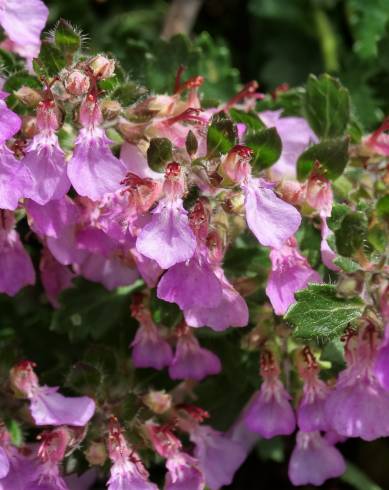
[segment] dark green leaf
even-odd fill
[[[275,127],[267,128],[255,133],[249,134],[246,139],[246,143],[254,152],[254,157],[252,163],[253,169],[259,170],[267,168],[274,164],[280,157],[282,150],[282,144],[281,139]]]
[[[367,238],[369,243],[380,253],[384,253],[388,244],[388,235],[387,231],[382,228],[382,227],[378,225],[374,225],[373,227],[369,228]]]
[[[257,131],[266,128],[265,124],[261,121],[257,114],[253,111],[246,112],[238,109],[233,108],[229,110],[229,113],[234,122],[238,123],[242,123],[246,125],[248,131]]]
[[[81,46],[81,35],[66,21],[61,18],[55,29],[54,36],[55,43],[58,48],[66,55],[73,55]]]
[[[366,238],[367,232],[367,219],[365,214],[358,211],[354,211],[345,216],[338,230],[335,231],[336,246],[339,253],[346,257],[350,257],[362,246],[363,242]]]
[[[296,299],[296,303],[291,306],[284,318],[295,326],[293,333],[294,337],[306,340],[312,340],[333,337],[340,334],[349,323],[360,317],[364,309],[364,302],[359,298],[345,299],[337,297],[336,292],[336,286],[328,284],[310,284],[307,288],[295,294]]]
[[[169,139],[165,138],[152,138],[149,147],[147,151],[147,158],[149,166],[155,171],[161,172],[164,168],[167,163],[172,161],[173,156],[172,153],[172,145]]]
[[[41,47],[39,58],[33,60],[34,69],[37,74],[41,76],[48,77],[52,77],[57,75],[66,65],[66,60],[64,55],[62,51],[54,44],[47,41],[43,41]]]
[[[299,156],[297,163],[297,174],[299,180],[305,180],[309,175],[316,161],[319,161],[324,168],[324,174],[327,178],[332,180],[338,178],[343,173],[348,161],[348,139],[333,139],[331,140],[323,141],[310,147]]]
[[[341,225],[341,223],[345,216],[349,213],[350,209],[346,204],[343,204],[335,203],[332,208],[331,218],[328,218],[327,223],[330,229],[334,231],[336,231]]]
[[[358,263],[347,257],[338,257],[333,260],[333,263],[343,270],[344,271],[348,273],[352,273],[357,271],[361,269]]]
[[[308,122],[318,137],[325,139],[339,137],[344,134],[350,117],[350,98],[347,89],[341,85],[339,81],[326,73],[318,78],[314,75],[310,75],[307,82],[304,100],[304,109]]]
[[[147,89],[144,87],[132,81],[127,81],[121,83],[113,89],[112,93],[112,97],[118,99],[123,106],[127,106],[133,104],[137,101],[147,93]],[[103,82],[107,82],[110,80],[108,79]]]
[[[213,115],[207,134],[207,146],[208,156],[212,158],[227,153],[237,142],[237,130],[235,125],[230,117],[223,111]]]
[[[101,382],[101,373],[93,366],[84,362],[78,362],[72,366],[66,378],[65,385],[70,388],[77,392],[82,394],[91,395],[95,394]]]
[[[389,194],[382,197],[377,201],[377,205],[376,207],[378,216],[387,219],[389,219]]]

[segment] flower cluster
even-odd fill
[[[73,287],[77,276],[102,285],[111,292],[123,287],[133,290],[128,307],[138,326],[126,354],[133,368],[166,371],[170,379],[164,391],[140,384],[134,392],[133,413],[127,416],[119,387],[104,391],[92,386],[83,396],[64,396],[58,388],[41,384],[33,361],[21,360],[9,371],[8,397],[18,407],[23,425],[42,429],[37,440],[16,445],[5,419],[0,422],[0,488],[4,490],[65,490],[88,487],[108,467],[107,489],[157,490],[143,462],[155,457],[166,462],[165,490],[216,490],[230,483],[257,440],[298,434],[289,463],[289,478],[294,485],[320,485],[327,479],[343,475],[347,465],[335,445],[355,436],[367,441],[389,436],[389,285],[377,265],[362,257],[363,267],[375,281],[375,302],[371,301],[370,291],[359,289],[371,310],[343,331],[345,369],[328,377],[316,343],[297,344],[279,318],[296,305],[299,291],[325,282],[340,270],[329,220],[333,218],[334,189],[323,162],[315,160],[303,182],[297,180],[297,162],[302,153],[320,140],[303,117],[283,116],[281,110],[257,110],[257,102],[263,98],[255,81],[248,84],[234,97],[225,103],[205,105],[200,92],[205,79],[199,75],[183,80],[183,69],[179,67],[173,94],[146,94],[128,107],[109,97],[104,83],[116,77],[115,61],[105,55],[75,56],[55,76],[40,76],[41,90],[24,87],[15,94],[25,110],[18,114],[7,105],[9,94],[0,92],[0,292],[12,297],[38,282],[53,309],[61,309],[61,293]],[[244,330],[242,346],[249,353],[260,353],[261,384],[228,431],[222,433],[204,422],[210,415],[197,405],[195,391],[199,382],[223,372],[223,358],[201,344],[203,327],[208,327],[215,342],[224,331]],[[39,37],[47,18],[47,10],[40,0],[4,1],[0,9],[0,22],[8,37],[2,46],[24,57],[30,70],[39,50]],[[270,260],[264,291],[274,313],[273,329],[267,329],[254,305],[256,288],[253,277],[230,276],[225,265],[231,250],[243,235]],[[253,131],[275,132],[282,148],[269,169],[256,163],[266,149],[253,143]],[[300,227],[303,219],[311,222],[318,244],[316,259],[303,253]],[[375,155],[387,155],[385,125],[363,142],[363,148]],[[79,477],[65,464],[82,446],[91,469]],[[153,313],[154,302],[168,303],[179,313],[171,326]],[[33,15],[26,20],[20,10],[30,9]]]

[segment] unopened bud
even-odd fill
[[[92,70],[94,75],[98,78],[103,79],[110,78],[114,74],[115,68],[115,61],[106,57],[102,55],[97,55],[89,61],[89,66]]]
[[[42,99],[42,97],[40,93],[36,90],[32,88],[26,86],[22,86],[21,88],[14,92],[15,97],[23,104],[31,108],[35,108],[39,103]]]
[[[122,108],[121,107],[120,103],[117,101],[106,99],[108,100],[103,100],[101,103],[101,108],[103,115],[105,119],[110,120],[115,119],[120,113]]]
[[[340,277],[336,286],[337,295],[341,297],[348,298],[354,297],[360,293],[362,289],[363,283],[362,278],[357,274],[350,276],[345,275]]]
[[[305,196],[305,190],[303,186],[299,182],[290,180],[284,180],[280,182],[277,188],[281,198],[287,202],[294,205],[300,205],[303,203]]]
[[[244,209],[244,197],[243,193],[239,192],[235,192],[237,193],[230,193],[226,198],[223,203],[223,208],[227,214],[240,214]]]
[[[29,139],[33,138],[38,132],[39,131],[37,126],[36,117],[28,115],[26,115],[22,117],[22,124],[21,131],[23,135],[24,136]]]
[[[92,442],[84,453],[86,458],[90,465],[104,466],[107,458],[107,453],[105,444],[101,442]]]
[[[167,393],[163,390],[159,391],[151,391],[147,394],[143,396],[143,403],[152,411],[157,414],[162,414],[171,409],[172,403],[171,395]]]
[[[90,79],[86,74],[79,70],[72,70],[69,74],[65,80],[65,87],[67,91],[72,95],[77,96],[83,95],[87,93],[90,87]]]

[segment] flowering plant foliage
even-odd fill
[[[389,212],[388,120],[370,135],[359,133],[348,91],[331,75],[311,76],[297,94],[283,85],[271,94],[260,93],[257,82],[249,82],[228,100],[210,101],[202,91],[206,81],[201,73],[186,77],[181,64],[169,93],[159,93],[131,82],[113,56],[88,53],[78,32],[63,19],[40,47],[40,37],[48,12],[40,0],[4,1],[0,11],[0,22],[8,38],[2,43],[18,73],[3,75],[0,105],[0,284],[2,315],[0,382],[0,490],[61,490],[90,487],[98,478],[111,490],[185,490],[218,489],[228,485],[259,439],[295,435],[296,442],[289,461],[289,477],[292,485],[318,484],[344,473],[347,465],[337,445],[352,437],[370,441],[389,435],[389,268],[387,264]],[[166,467],[164,483],[148,471],[163,460]],[[294,114],[285,115],[293,96]],[[29,19],[22,14],[28,8],[33,13]]]

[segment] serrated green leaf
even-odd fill
[[[388,219],[389,217],[389,194],[380,198],[377,202],[376,208],[378,216],[382,218]]]
[[[246,125],[247,131],[251,131],[255,132],[266,128],[265,124],[261,121],[257,114],[253,111],[246,112],[238,109],[233,108],[228,111],[233,121],[237,123],[242,123]]]
[[[66,55],[73,55],[81,46],[81,37],[79,33],[66,21],[64,19],[60,19],[55,29],[54,36],[54,40],[57,47]]]
[[[374,247],[374,249],[380,253],[384,253],[388,244],[388,232],[379,225],[374,225],[373,227],[369,228],[368,232],[367,237],[368,242]]]
[[[282,141],[275,127],[270,128],[267,128],[254,133],[248,134],[245,141],[247,145],[254,151],[254,157],[251,163],[254,170],[260,170],[271,167],[280,157],[282,150]]]
[[[349,323],[360,317],[364,309],[364,302],[359,298],[345,299],[337,297],[336,292],[336,286],[327,284],[310,284],[307,288],[295,294],[296,303],[291,306],[284,318],[294,325],[293,336],[305,340],[326,339],[334,337],[340,334]]]
[[[341,225],[341,223],[345,216],[349,213],[350,209],[346,204],[343,204],[335,203],[332,208],[332,212],[330,217],[327,219],[327,223],[329,227],[332,231],[336,231]]]
[[[66,65],[66,61],[63,51],[54,44],[48,41],[42,41],[41,48],[39,58],[33,60],[33,66],[35,71],[39,76],[50,77],[56,76]]]
[[[318,78],[313,75],[309,76],[306,86],[306,90],[304,98],[304,111],[307,119],[311,127],[320,139],[338,138],[344,135],[350,118],[350,98],[347,89],[336,79],[325,73]]]
[[[232,120],[225,112],[222,111],[213,115],[207,133],[207,148],[208,156],[212,158],[227,153],[237,142],[237,129]]]
[[[333,260],[333,263],[343,270],[344,271],[348,273],[352,273],[357,271],[361,269],[358,263],[347,257],[338,257]]]
[[[367,219],[365,214],[359,211],[353,211],[355,212],[350,212],[344,217],[340,226],[335,232],[335,239],[338,252],[345,257],[351,257],[362,245],[367,235]]]
[[[165,138],[152,138],[149,147],[147,151],[147,160],[150,167],[152,169],[155,171],[162,172],[164,168],[167,163],[172,161],[172,144],[169,139]]]
[[[309,175],[314,165],[315,161],[319,161],[324,168],[324,175],[329,179],[333,180],[337,178],[343,173],[348,161],[348,138],[343,139],[338,139],[324,140],[317,144],[313,145],[303,152],[298,159],[297,164],[297,174],[299,180],[305,180]]]

